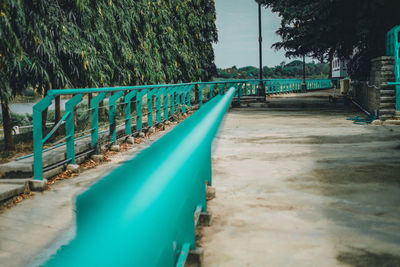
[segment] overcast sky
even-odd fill
[[[234,64],[238,67],[250,66],[258,66],[258,6],[254,0],[216,0],[217,18],[217,24],[219,41],[214,47],[216,58],[216,64],[218,68],[232,67]],[[270,67],[278,65],[283,61],[289,62],[290,60],[285,58],[283,50],[276,51],[270,46],[281,38],[274,33],[279,28],[280,18],[263,7],[262,12],[263,55],[263,65]]]

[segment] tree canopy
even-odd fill
[[[288,63],[283,62],[275,67],[271,67],[263,66],[263,78],[267,79],[274,78],[282,79],[285,78],[302,78],[303,72],[302,61],[298,60],[293,61]],[[240,68],[234,67],[223,69],[218,69],[218,78],[225,79],[253,79],[258,78],[259,73],[259,69],[255,67],[251,66]],[[307,78],[325,78],[329,77],[329,73],[330,69],[328,64],[324,63],[318,63],[312,62],[306,64],[306,74]]]
[[[276,33],[283,39],[272,46],[278,49],[284,48],[288,57],[307,55],[322,60],[331,60],[334,55],[347,59],[351,58],[350,65],[350,73],[354,78],[365,79],[369,73],[370,59],[379,56],[385,55],[385,47],[386,34],[391,28],[400,23],[400,19],[398,7],[398,0],[357,0],[351,1],[343,0],[255,0],[260,3],[271,8],[273,12],[277,12],[282,19],[280,27]]]
[[[212,43],[217,41],[215,2],[211,0],[76,0],[68,1],[38,0],[0,0],[0,101],[5,106],[11,97],[29,87],[33,88],[40,92],[52,88],[78,88],[125,85],[167,83],[183,81],[208,80],[216,73]]]

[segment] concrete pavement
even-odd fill
[[[400,126],[356,125],[345,119],[360,114],[354,111],[338,108],[289,108],[279,110],[258,108],[234,109],[228,114],[223,128],[215,142],[213,157],[213,184],[217,190],[217,197],[207,204],[213,215],[211,227],[201,229],[199,245],[204,248],[205,266],[395,266],[400,266]]]
[[[214,145],[213,160],[213,185],[217,188],[216,198],[207,203],[214,216],[211,227],[201,228],[198,244],[205,249],[204,266],[400,266],[400,128],[395,126],[356,125],[345,119],[360,114],[353,110],[345,110],[340,105],[332,106],[326,104],[327,98],[309,100],[305,99],[282,100],[283,106],[276,101],[271,101],[280,109],[250,108],[230,110]],[[40,193],[11,209],[0,212],[0,266],[37,266],[73,237],[75,230],[73,204],[74,197],[110,171],[158,138],[163,133],[156,133],[147,144],[136,145],[134,151],[121,152],[110,162],[83,173],[75,178],[61,181],[52,186],[52,191]],[[312,105],[314,101],[321,101],[321,105]]]
[[[70,179],[62,180],[51,186],[51,190],[43,192],[35,192],[33,197],[25,200],[17,205],[9,209],[0,210],[0,266],[8,267],[39,266],[51,256],[61,245],[66,244],[72,239],[75,233],[75,225],[74,200],[77,195],[87,189],[92,184],[103,177],[109,172],[145,148],[175,126],[175,124],[171,124],[165,132],[158,132],[153,135],[143,143],[134,145],[132,149],[117,154],[112,157],[110,162],[105,163],[82,173],[78,176]]]

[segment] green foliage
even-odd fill
[[[24,88],[34,88],[40,95],[52,88],[79,88],[126,85],[168,83],[194,81],[206,81],[216,74],[212,44],[217,41],[215,2],[211,0],[73,0],[68,1],[40,0],[0,0],[0,101],[7,111],[10,99],[18,94],[23,94]],[[11,145],[12,141],[10,116],[4,115],[5,134]]]
[[[216,73],[212,43],[217,41],[217,33],[215,25],[215,4],[213,0],[159,0],[155,1],[145,0],[134,1],[130,0],[91,0],[60,1],[46,0],[31,1],[1,0],[0,9],[0,69],[2,94],[0,99],[7,99],[29,85],[40,91],[44,88],[92,87],[141,84],[147,83],[151,84],[183,81],[206,80]]]
[[[271,68],[267,66],[263,67],[263,77],[267,79],[268,78],[302,78],[303,72],[302,61],[296,60],[287,64],[284,62],[276,66]],[[225,69],[218,69],[218,74],[217,78],[226,79],[257,79],[259,74],[259,69],[255,67],[251,66],[244,67],[238,69],[235,65],[233,67]],[[310,63],[306,63],[306,72],[307,78],[327,78],[329,75],[329,65],[325,63],[318,63],[312,62]]]
[[[277,12],[282,19],[280,27],[277,32],[283,40],[272,45],[277,49],[286,49],[286,55],[295,57],[305,55],[311,56],[320,60],[331,60],[335,54],[342,58],[353,58],[350,62],[350,74],[355,78],[366,78],[369,74],[370,60],[375,57],[385,55],[385,46],[386,34],[391,28],[400,23],[398,0],[374,0],[370,1],[358,0],[353,1],[343,0],[269,0],[255,0],[271,8],[273,12]]]

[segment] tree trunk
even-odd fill
[[[14,141],[12,133],[12,125],[10,111],[7,104],[3,103],[1,103],[2,112],[3,124],[4,136],[5,146],[5,150],[10,151],[15,149],[14,145]]]
[[[77,110],[77,106],[76,104],[73,108],[73,121],[75,130],[75,132],[78,127],[78,117]],[[77,94],[73,94],[72,97],[75,97],[76,95]]]
[[[55,108],[54,127],[61,119],[61,96],[59,95],[55,97]],[[60,127],[59,130],[58,128],[54,134],[54,135],[58,135],[57,136],[61,134]]]
[[[46,136],[47,134],[46,126],[48,114],[48,108],[46,108],[42,113],[42,130],[43,136]],[[49,85],[45,85],[44,90],[43,98],[47,96],[47,93],[49,89]]]
[[[199,103],[199,87],[197,83],[194,88],[195,102],[194,100],[195,104],[197,104]]]
[[[91,125],[92,121],[91,120],[91,114],[92,112],[91,107],[91,103],[93,96],[92,92],[91,94],[90,92],[88,95],[88,107],[89,111],[88,120],[89,125]]]
[[[59,95],[55,97],[55,117],[54,121],[56,125],[61,119],[61,96]]]

